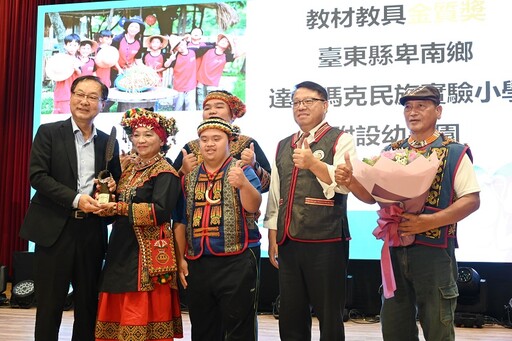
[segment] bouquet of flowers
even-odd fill
[[[410,213],[418,213],[422,211],[430,187],[437,172],[439,165],[437,154],[433,153],[428,157],[409,149],[398,149],[383,152],[378,156],[361,161],[357,160],[353,163],[353,175],[375,199],[381,208],[378,211],[378,225],[373,232],[376,237],[384,241],[381,253],[381,270],[385,298],[393,297],[396,288],[389,250],[389,246],[405,246],[414,243],[414,236],[401,237],[398,232],[398,225],[402,220],[401,214],[405,212]]]

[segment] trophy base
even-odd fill
[[[98,202],[101,204],[105,204],[110,202],[110,193],[100,193],[98,196]]]

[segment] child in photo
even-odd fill
[[[80,68],[82,76],[89,75],[93,75],[94,72],[95,62],[91,55],[96,52],[98,45],[95,41],[88,39],[82,39],[79,46],[77,58],[78,58],[81,64]]]
[[[171,64],[172,60],[167,57],[162,51],[168,44],[168,38],[164,36],[160,35],[153,35],[145,39],[145,44],[147,47],[148,52],[144,54],[142,60],[145,65],[149,66],[155,70],[160,78],[160,83],[162,83],[163,71],[167,69]]]
[[[47,67],[47,72],[50,78],[55,81],[54,94],[54,106],[53,113],[55,114],[70,113],[70,109],[71,85],[76,78],[80,76],[81,72],[80,67],[80,63],[76,56],[78,50],[80,45],[80,37],[76,34],[69,34],[64,39],[64,44],[65,56],[59,56],[64,58],[58,59],[61,61],[60,65],[57,65],[49,70]]]
[[[173,59],[171,66],[173,73],[173,89],[178,92],[174,102],[174,111],[196,111],[196,93],[197,79],[196,74],[197,70],[196,55],[196,50],[192,48],[187,48],[187,42],[182,37],[172,36],[173,40],[173,44],[177,43],[173,49],[171,58]]]
[[[115,47],[111,46],[113,38],[113,33],[109,30],[100,30],[98,40],[99,44],[95,59],[96,68],[95,71],[95,75],[100,78],[102,82],[110,88],[112,84],[110,79],[111,73],[111,67],[118,67],[119,52]]]

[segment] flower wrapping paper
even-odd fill
[[[384,243],[381,252],[381,270],[384,298],[393,298],[396,285],[390,255],[389,247],[411,245],[414,241],[414,236],[400,237],[398,231],[398,224],[402,221],[401,212],[418,213],[422,211],[431,185],[439,167],[439,162],[436,152],[427,157],[421,156],[404,165],[383,156],[378,159],[373,166],[359,160],[353,160],[353,175],[374,198],[381,208],[377,213],[379,217],[377,221],[378,225],[373,232],[377,239],[382,239]]]

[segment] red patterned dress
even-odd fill
[[[96,329],[96,340],[125,340],[129,341],[148,340],[171,340],[183,337],[183,330],[178,291],[176,270],[169,272],[164,280],[160,277],[151,277],[148,272],[147,247],[147,240],[156,238],[164,225],[165,236],[170,238],[174,243],[174,236],[170,225],[171,211],[175,208],[180,192],[180,180],[174,169],[162,156],[158,155],[148,163],[130,165],[123,173],[118,186],[118,214],[111,233],[106,259],[100,282],[100,296]]]

